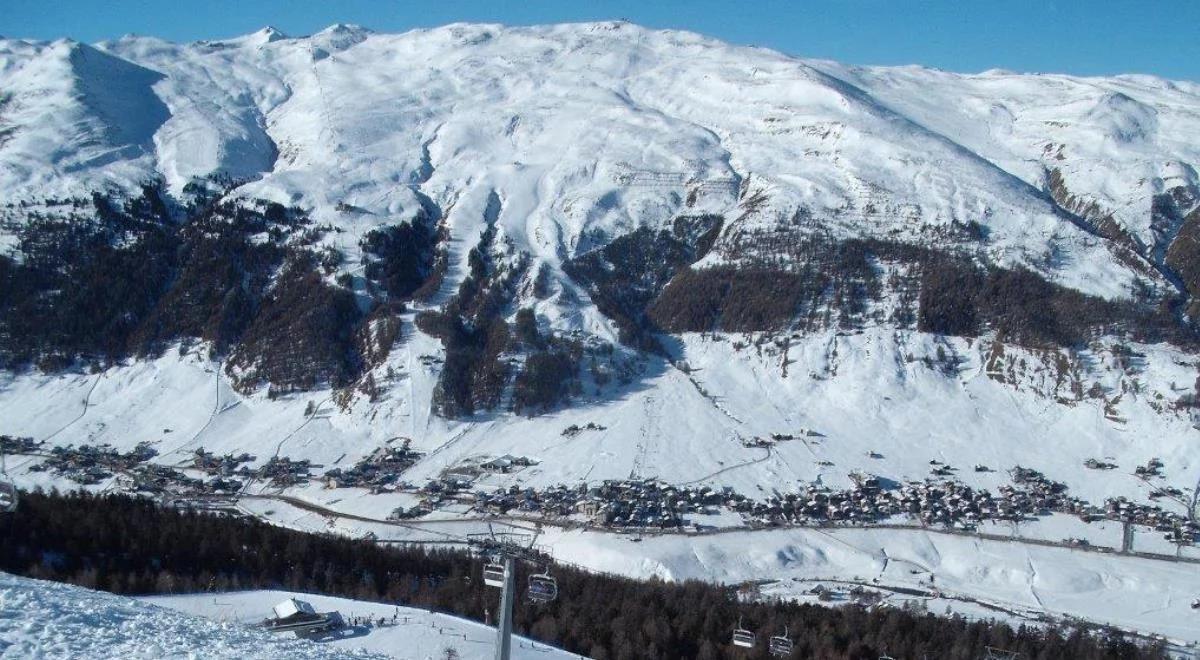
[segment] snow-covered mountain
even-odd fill
[[[1103,243],[1070,222],[1051,196],[1055,181],[1072,201],[1069,210],[1084,217],[1105,214],[1144,245],[1169,244],[1179,228],[1152,226],[1153,198],[1179,190],[1186,214],[1194,208],[1198,86],[1132,75],[1109,79],[993,72],[966,76],[919,68],[854,68],[725,44],[690,33],[649,31],[624,22],[531,28],[463,24],[390,36],[340,24],[309,37],[291,39],[269,28],[238,39],[177,44],[136,36],[97,45],[0,41],[0,81],[4,94],[0,187],[9,201],[34,201],[114,187],[128,191],[157,178],[176,196],[194,180],[218,174],[249,181],[234,194],[304,207],[318,221],[353,231],[414,216],[425,194],[445,210],[453,237],[471,241],[483,224],[484,207],[493,192],[503,203],[496,220],[516,247],[553,266],[597,244],[596,235],[615,236],[641,226],[663,226],[679,213],[722,212],[729,222],[724,232],[775,227],[803,213],[837,234],[918,240],[954,223],[978,222],[988,230],[987,253],[1003,264],[1026,264],[1078,289],[1111,297],[1127,294],[1137,274],[1110,257]],[[757,195],[763,200],[751,210],[738,204]]]
[[[327,469],[345,468],[402,435],[424,455],[403,477],[416,485],[508,453],[537,461],[523,470],[478,476],[474,489],[588,483],[633,476],[732,488],[760,500],[815,484],[846,488],[856,472],[901,482],[929,477],[931,461],[963,468],[953,478],[978,488],[998,489],[1016,464],[1036,468],[1095,505],[1117,495],[1146,503],[1154,490],[1178,489],[1159,505],[1183,515],[1200,470],[1196,320],[1200,318],[1200,85],[1139,76],[1105,78],[845,66],[617,22],[521,28],[461,24],[394,35],[341,25],[295,39],[270,28],[235,39],[178,44],[137,36],[94,45],[0,39],[0,433],[64,444],[153,442],[159,463],[189,467],[194,450],[310,459]],[[342,510],[381,518],[415,496],[321,489],[315,482],[287,493]],[[21,481],[68,484],[29,457],[8,463]],[[1166,476],[1150,481],[1130,474],[1157,457]],[[755,446],[773,433],[803,440]],[[1087,459],[1118,465],[1117,470],[1085,469]]]

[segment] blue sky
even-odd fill
[[[958,71],[979,71],[991,68],[1093,75],[1129,72],[1200,81],[1200,2],[1193,0],[999,0],[791,0],[715,1],[639,0],[426,0],[420,3],[407,0],[205,0],[1,0],[0,34],[9,37],[48,39],[66,36],[91,43],[131,33],[158,36],[178,41],[235,36],[272,24],[292,36],[310,33],[336,22],[358,23],[379,31],[398,31],[459,21],[478,21],[523,24],[624,18],[647,26],[693,30],[735,43],[770,47],[799,56],[835,59],[856,64],[920,64]]]

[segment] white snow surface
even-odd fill
[[[143,660],[194,660],[200,658],[239,660],[273,660],[283,658],[306,660],[401,657],[369,652],[353,647],[316,644],[291,637],[276,636],[243,624],[227,620],[215,621],[148,604],[135,599],[58,583],[35,580],[0,573],[0,659],[128,658]],[[441,650],[429,648],[430,657]]]

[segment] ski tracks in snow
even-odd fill
[[[86,415],[90,405],[90,399],[100,381],[104,376],[102,371],[96,378],[88,389],[82,402],[83,407],[78,415],[57,430],[42,439],[43,442],[47,442],[78,422]]]
[[[165,457],[178,452],[188,447],[198,441],[201,436],[211,425],[221,411],[220,407],[221,403],[220,391],[222,363],[218,362],[214,371],[214,401],[212,410],[208,418],[202,426],[190,439],[160,456]]]

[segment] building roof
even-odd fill
[[[312,605],[307,602],[298,600],[294,598],[290,598],[274,606],[273,610],[277,619],[285,619],[298,614],[315,615],[316,613]]]

